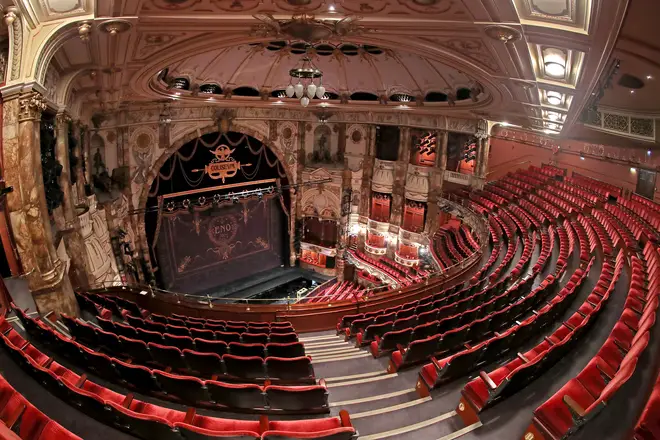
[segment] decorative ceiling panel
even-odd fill
[[[572,31],[572,32],[589,33],[589,24],[592,6],[592,0],[514,0],[521,23],[537,26],[548,27]]]

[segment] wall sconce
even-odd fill
[[[558,92],[554,91],[548,91],[546,94],[546,99],[548,103],[555,106],[559,106],[562,102],[562,94]]]
[[[566,72],[566,56],[564,52],[555,48],[547,48],[543,50],[544,71],[547,75],[554,78],[565,78]]]

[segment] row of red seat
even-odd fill
[[[347,280],[340,283],[336,282],[317,292],[313,292],[300,302],[305,303],[333,302],[352,299],[354,301],[362,297],[366,293],[365,288],[352,281]]]
[[[559,189],[565,193],[563,194],[571,194],[578,197],[583,200],[590,204],[585,206],[593,207],[608,200],[606,198],[593,193],[583,189],[578,186],[573,185],[563,182],[555,181],[557,182],[553,182],[553,186]]]
[[[650,396],[640,417],[635,427],[634,434],[634,440],[655,440],[660,439],[660,374],[659,374]]]
[[[570,184],[575,184],[591,191],[599,194],[607,198],[613,197],[617,198],[621,196],[622,191],[620,187],[585,176],[573,173],[572,177],[564,180]]]
[[[618,201],[621,205],[638,215],[648,223],[650,227],[657,231],[660,231],[660,213],[653,208],[653,202],[647,199],[643,202],[639,200],[639,195],[638,198],[625,199],[621,197]]]
[[[76,321],[66,317],[65,323],[74,337],[85,340],[99,342],[105,346],[119,348],[122,344],[117,344],[119,337],[162,345],[176,347],[182,350],[187,349],[205,353],[215,353],[219,355],[232,354],[241,356],[278,357],[295,357],[304,356],[305,352],[303,344],[297,341],[297,335],[292,333],[267,335],[261,334],[214,332],[203,330],[193,331],[193,337],[176,335],[146,330],[141,328],[97,318],[102,330],[96,329],[80,321]]]
[[[397,270],[392,268],[390,265],[384,263],[377,259],[371,257],[365,253],[358,250],[349,251],[354,258],[358,259],[390,277],[395,280],[403,286],[407,286],[412,284],[412,280],[408,278]]]
[[[270,421],[263,415],[259,421],[228,419],[198,415],[193,407],[186,412],[166,408],[135,399],[132,394],[126,396],[111,390],[87,379],[85,375],[81,376],[52,360],[26,341],[12,328],[0,339],[16,361],[48,389],[68,403],[85,412],[96,420],[129,432],[142,439],[187,440],[203,438],[230,437],[249,439],[326,439],[349,440],[357,438],[357,432],[351,425],[349,415],[344,411],[337,417],[320,419],[278,421]]]
[[[171,358],[162,358],[160,369],[151,369],[141,364],[139,359],[129,363],[94,350],[86,345],[82,345],[76,340],[63,336],[42,321],[31,318],[18,309],[17,314],[23,323],[31,338],[36,338],[57,353],[64,356],[75,365],[86,368],[104,379],[163,399],[183,402],[189,405],[234,410],[247,410],[259,412],[284,412],[297,413],[328,412],[327,390],[323,382],[306,386],[286,386],[226,383],[215,380],[221,370],[220,355],[196,353],[189,350],[177,353]],[[18,336],[5,321],[3,332],[9,341],[20,348],[22,343]],[[199,380],[196,376],[213,377],[213,380]],[[109,354],[123,354],[103,347]],[[176,371],[194,375],[179,375]],[[90,347],[97,346],[91,342]]]
[[[203,328],[177,326],[170,324],[164,324],[130,316],[126,316],[126,323],[112,321],[97,317],[97,322],[107,331],[115,332],[115,330],[128,337],[134,337],[135,332],[125,327],[132,327],[146,331],[192,338],[201,338],[211,340],[222,340],[226,342],[261,343],[286,343],[298,341],[298,336],[292,327],[240,327],[232,325],[219,325],[206,323]]]
[[[655,231],[652,226],[651,226],[636,213],[626,208],[621,204],[614,205],[609,203],[606,207],[610,212],[626,225],[636,239],[641,242],[642,238],[658,242],[659,240],[660,234]]]
[[[650,327],[655,323],[659,300],[660,286],[660,266],[657,249],[648,241],[643,251],[643,260],[634,254],[630,257],[631,269],[631,283],[623,313],[598,353],[577,376],[566,384],[556,393],[534,411],[534,419],[526,431],[534,435],[539,434],[544,438],[556,438],[570,435],[596,416],[626,383],[635,371],[637,360],[648,344]],[[619,222],[617,230],[627,230],[623,224]]]
[[[636,193],[631,194],[631,199],[645,206],[647,209],[652,211],[654,215],[660,214],[660,204],[653,201]]]
[[[468,383],[462,391],[462,402],[468,403],[474,412],[478,413],[516,392],[530,382],[536,378],[557,361],[579,341],[587,327],[592,325],[603,305],[609,297],[621,272],[624,254],[620,253],[616,266],[609,263],[603,267],[614,267],[614,271],[603,270],[600,275],[600,280],[607,284],[607,288],[603,285],[596,287],[577,311],[533,348],[507,362],[489,373],[481,372],[479,376]],[[576,296],[593,263],[593,258],[585,270],[579,269],[575,272],[567,284],[558,294],[559,298],[552,301],[564,301],[568,295]]]
[[[64,428],[55,421],[51,419],[40,411],[19,393],[0,375],[0,426],[0,438],[8,440],[83,440]]]
[[[210,341],[182,336],[171,336],[173,345],[164,345],[168,340],[162,344],[130,338],[102,330],[62,315],[72,335],[84,342],[104,348],[114,355],[123,357],[141,365],[155,365],[165,368],[170,368],[190,373],[203,368],[205,372],[210,370],[214,376],[235,381],[261,381],[266,380],[297,383],[315,383],[314,373],[310,358],[305,356],[289,357],[265,356],[278,349],[282,352],[297,348],[286,344],[263,345],[259,344],[227,344],[223,341]],[[209,364],[205,367],[201,367],[205,363]]]

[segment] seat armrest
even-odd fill
[[[82,387],[85,382],[87,381],[87,377],[86,374],[82,374],[79,379],[77,383],[75,384],[76,388],[78,388]]]
[[[494,382],[488,375],[485,371],[480,371],[479,375],[480,377],[484,382],[490,390],[494,390],[498,387],[497,386]]]
[[[12,413],[8,415],[8,416],[4,421],[8,428],[12,429],[13,425],[19,420],[26,409],[28,407],[24,404],[22,404]]]
[[[576,419],[580,419],[585,417],[585,411],[570,395],[564,395],[562,400],[568,407],[575,420]]]
[[[261,415],[259,419],[260,427],[260,433],[264,433],[264,432],[268,431],[269,427],[269,423],[268,418],[266,415]]]
[[[133,393],[129,393],[129,395],[128,393],[123,401],[122,400],[121,406],[124,408],[128,409],[130,406],[134,398],[134,394]]]
[[[341,410],[339,413],[340,418],[342,426],[343,427],[351,427],[353,426],[348,412],[345,410]]]
[[[433,357],[431,359],[432,364],[433,363],[437,370],[441,370],[442,368],[442,367],[439,362],[437,358]]]
[[[517,357],[523,361],[524,363],[528,363],[529,361],[522,353],[518,352],[517,355]]]
[[[192,407],[189,407],[186,412],[184,423],[192,425],[196,414],[196,409]]]

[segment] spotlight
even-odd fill
[[[652,80],[653,78],[653,76],[651,75],[647,75],[646,78],[648,80]]]
[[[585,160],[585,157],[582,155],[580,155],[580,160]]]

